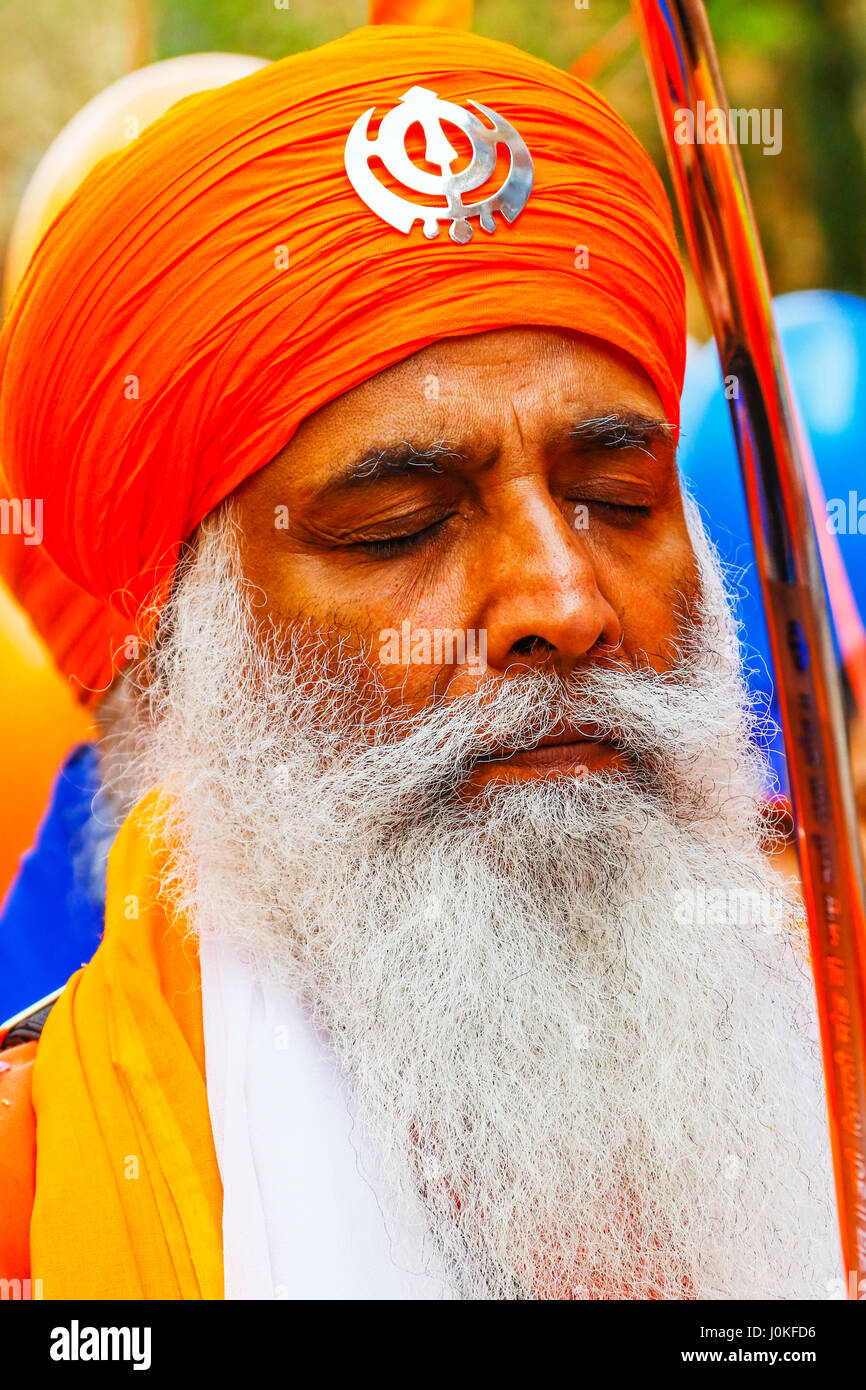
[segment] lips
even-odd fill
[[[624,761],[621,747],[589,726],[567,728],[558,733],[544,737],[531,745],[507,746],[502,744],[479,760],[478,770],[507,774],[510,770],[526,775],[556,772],[583,775],[609,767],[622,766]]]
[[[525,752],[535,752],[541,749],[569,745],[573,743],[596,743],[604,741],[604,738],[594,725],[564,727],[560,732],[546,736],[530,744],[522,742],[511,745],[500,744],[484,756],[484,760],[498,760],[515,756]]]
[[[597,730],[591,726],[581,726],[575,729],[568,729],[559,734],[549,736],[538,741],[534,748],[554,747],[577,742],[598,743],[605,741]]]

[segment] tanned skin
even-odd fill
[[[486,632],[486,680],[498,680],[529,666],[553,665],[564,678],[593,662],[641,662],[661,672],[672,663],[685,605],[697,595],[697,574],[675,465],[675,444],[656,391],[643,370],[627,355],[583,335],[532,328],[516,328],[439,341],[348,392],[307,419],[277,458],[249,479],[235,494],[245,575],[263,590],[265,611],[281,630],[305,621],[326,634],[363,642],[375,666],[383,632],[409,621],[412,629]],[[616,748],[570,729],[557,743],[503,757],[475,769],[474,782],[576,773],[620,765]],[[477,666],[381,665],[381,679],[393,698],[420,710],[436,698],[459,696],[480,678]]]

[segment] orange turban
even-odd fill
[[[108,640],[121,622],[143,630],[166,593],[180,545],[209,511],[282,449],[304,418],[337,396],[438,338],[521,324],[569,328],[594,336],[632,355],[656,385],[666,417],[676,425],[685,354],[684,285],[668,201],[651,162],[627,127],[600,97],[567,74],[510,47],[454,30],[378,25],[271,65],[229,86],[184,99],[122,152],[102,161],[71,197],[35,252],[0,337],[0,456],[11,495],[43,501],[44,548],[60,570],[115,613],[104,632],[81,628],[79,610],[52,615],[51,646],[64,654],[65,669],[92,686],[105,686],[124,657]],[[493,236],[477,226],[470,242],[458,245],[443,228],[431,241],[416,223],[408,236],[389,227],[358,196],[345,171],[344,148],[353,123],[371,107],[379,118],[416,84],[462,106],[479,100],[517,128],[534,162],[534,188],[524,209],[511,226],[498,213]]]

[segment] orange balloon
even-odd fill
[[[35,636],[25,616],[4,587],[0,586],[0,728],[2,732],[3,788],[0,797],[0,895],[4,894],[16,869],[19,858],[30,843],[44,811],[48,793],[61,759],[76,742],[88,738],[92,723],[84,711],[76,705],[63,678],[58,674],[44,646]]]
[[[4,300],[7,307],[35,247],[63,205],[91,169],[106,155],[126,147],[149,125],[183,97],[233,82],[266,65],[265,60],[236,54],[202,53],[171,58],[126,74],[87,103],[56,137],[37,167],[24,194],[11,232],[4,270]]]
[[[472,25],[474,0],[369,0],[368,12],[370,24],[391,24],[402,23],[422,26],[427,25],[470,29]]]

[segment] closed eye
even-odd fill
[[[409,554],[421,549],[435,539],[449,517],[444,517],[421,529],[404,535],[384,537],[355,542],[355,546],[367,554],[380,558],[389,558]]]
[[[564,500],[575,506],[581,505],[598,513],[604,518],[626,524],[632,524],[638,521],[650,518],[652,514],[652,507],[646,504],[631,504],[584,497],[571,497]]]

